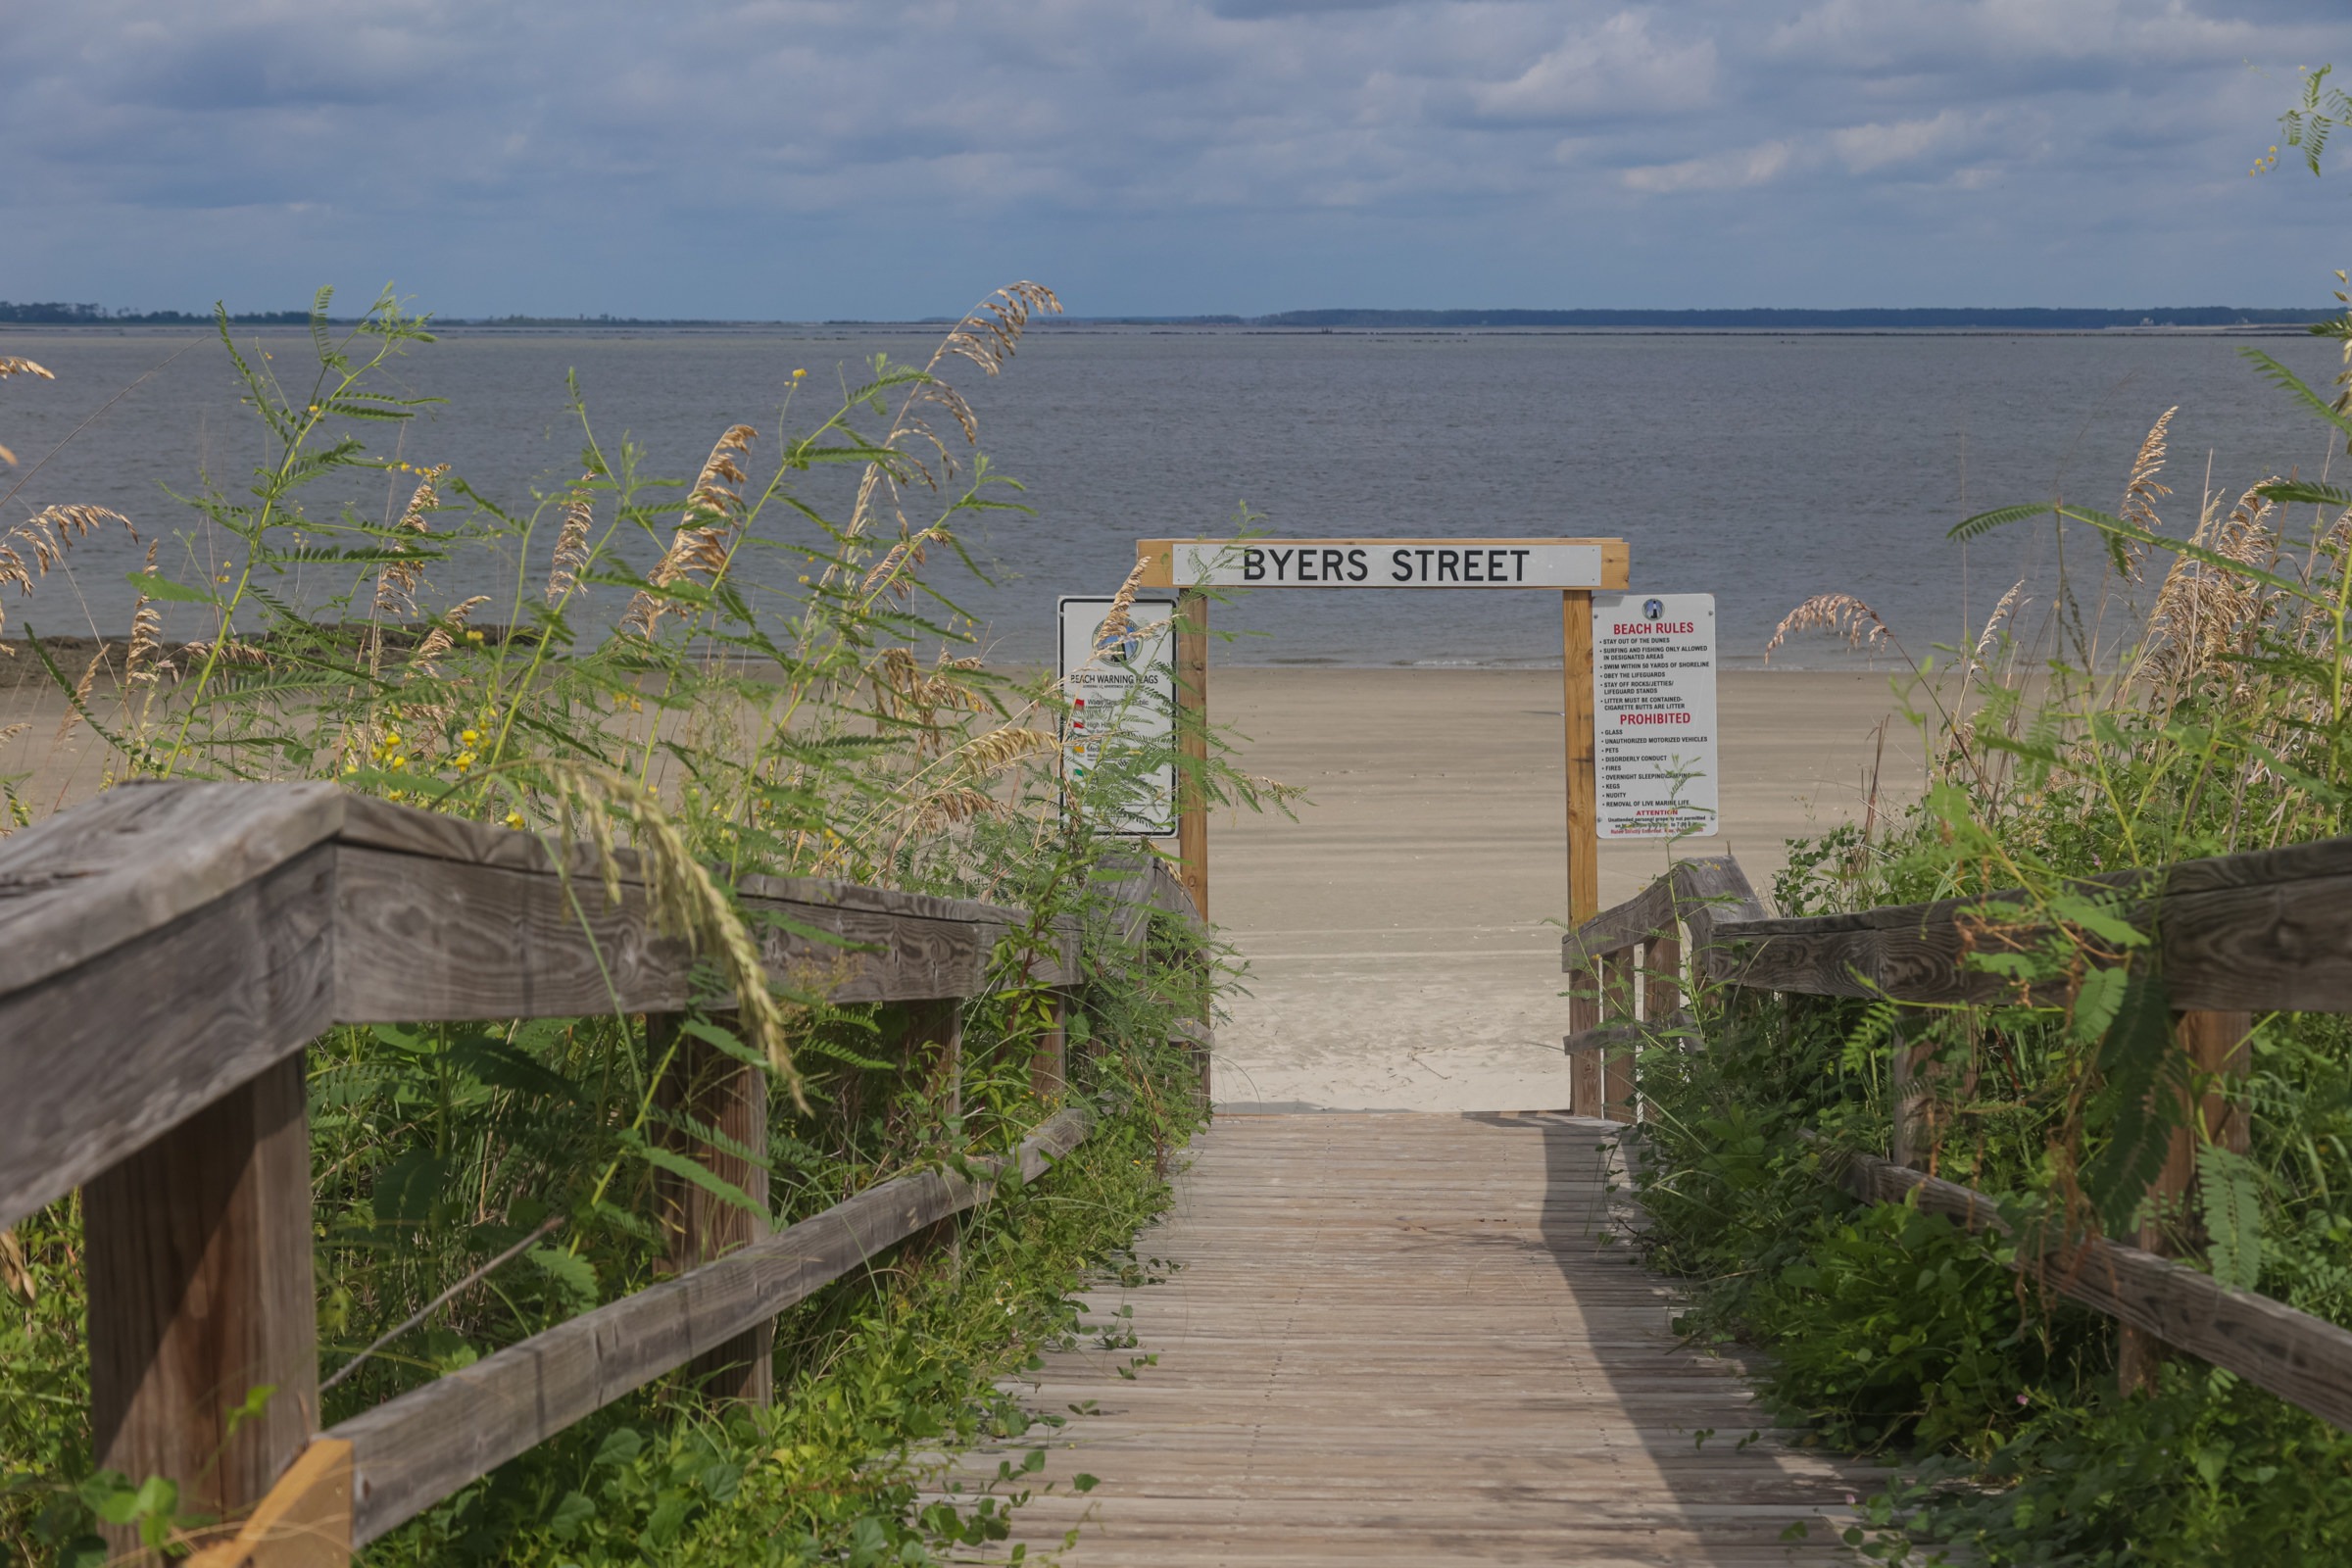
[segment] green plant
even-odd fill
[[[742,1003],[683,1029],[770,1071],[769,1208],[785,1224],[901,1171],[1007,1150],[1045,1113],[1029,1070],[1053,1016],[1034,972],[1056,919],[1077,917],[1086,935],[1069,1030],[1086,1045],[1068,1094],[1096,1111],[1095,1137],[1047,1180],[975,1213],[956,1250],[913,1246],[796,1308],[779,1326],[775,1409],[717,1411],[673,1379],[599,1414],[372,1546],[375,1561],[915,1562],[1000,1535],[1021,1472],[981,1497],[924,1501],[942,1445],[1025,1422],[994,1383],[1072,1324],[1069,1298],[1088,1270],[1114,1261],[1163,1200],[1166,1159],[1200,1118],[1168,1025],[1213,1012],[1224,973],[1197,935],[1130,953],[1102,890],[1109,843],[1083,830],[1155,760],[1141,757],[1069,787],[1054,774],[1061,702],[1050,682],[984,666],[947,577],[966,566],[958,530],[1012,501],[948,370],[1000,371],[1051,292],[1026,282],[990,296],[921,367],[870,361],[815,415],[808,372],[781,373],[770,436],[733,424],[690,480],[650,475],[636,447],[599,435],[578,386],[579,472],[514,503],[445,467],[375,452],[425,401],[386,389],[397,358],[430,352],[430,324],[387,294],[341,333],[318,296],[301,372],[218,324],[268,446],[250,479],[186,489],[193,524],[148,558],[127,644],[72,670],[29,629],[66,712],[104,749],[106,777],[330,778],[388,800],[645,855],[658,906]],[[600,1017],[336,1030],[310,1052],[325,1418],[334,1421],[660,1276],[653,1182],[684,1171],[667,1135],[688,1131],[654,1091],[671,1049],[620,1009]],[[966,1008],[961,1106],[899,1048],[892,1010],[832,1005],[826,964],[768,986],[729,883],[749,873],[818,875],[993,901],[1032,911],[994,955],[989,992]],[[70,1200],[24,1222],[0,1252],[13,1301],[0,1323],[0,1550],[38,1561],[78,1561],[99,1519],[184,1541],[174,1479],[92,1475],[79,1328],[78,1211]],[[499,600],[437,594],[434,575],[498,561],[512,581]],[[859,477],[848,515],[826,515],[802,490],[813,470],[845,464]],[[1198,779],[1214,800],[1280,800],[1212,752]],[[363,475],[400,487],[377,517],[333,496]]]

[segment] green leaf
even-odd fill
[[[1074,1491],[1081,1494],[1089,1493],[1099,1485],[1099,1478],[1089,1473],[1081,1472],[1073,1476],[1071,1483]]]
[[[148,598],[166,602],[219,604],[218,595],[206,589],[185,585],[164,576],[159,572],[133,571],[126,574],[126,580]]]
[[[2239,353],[2256,367],[2265,377],[2302,403],[2311,414],[2352,437],[2352,419],[2336,410],[2330,403],[2268,354],[2249,346],[2240,348]]]
[[[585,1258],[560,1248],[541,1247],[533,1249],[524,1255],[552,1280],[570,1301],[575,1311],[587,1311],[600,1303],[599,1280],[593,1264]]]
[[[2232,1288],[2252,1292],[2261,1277],[2261,1171],[2249,1158],[2217,1145],[2207,1144],[2197,1150],[2197,1171],[2201,1219],[2208,1238],[2208,1256],[2216,1279]]]
[[[575,1490],[565,1494],[549,1516],[547,1526],[550,1534],[560,1541],[569,1541],[597,1514],[597,1505],[586,1494]]]
[[[2047,503],[2012,506],[1975,514],[1954,525],[1947,533],[1947,539],[1961,541],[1972,539],[2005,525],[2054,514],[2055,502]]]
[[[2094,1063],[2103,1083],[2086,1111],[2086,1119],[2105,1132],[2105,1144],[2082,1166],[2082,1186],[2107,1234],[2123,1234],[2132,1227],[2146,1194],[2163,1167],[2187,1078],[2186,1059],[2174,1041],[2168,1001],[2160,978],[2139,965],[2132,965],[2112,1023],[2100,1045]]]
[[[2076,989],[2071,1032],[2077,1040],[2087,1042],[2099,1039],[2105,1034],[2120,1010],[2128,988],[2130,972],[2126,965],[2087,969]]]
[[[2352,492],[2340,487],[2309,481],[2281,481],[2257,487],[2255,493],[2265,499],[2281,504],[2310,504],[2339,508],[2352,508]]]
[[[609,1434],[600,1446],[592,1461],[592,1466],[622,1465],[634,1460],[644,1447],[644,1440],[641,1434],[632,1428],[620,1427]]]
[[[765,1214],[765,1206],[751,1199],[741,1188],[725,1181],[689,1157],[646,1141],[640,1134],[625,1134],[626,1142],[641,1158],[657,1168],[678,1176],[732,1204],[754,1213]]]

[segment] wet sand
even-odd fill
[[[1566,910],[1562,700],[1558,671],[1223,668],[1210,677],[1211,721],[1229,729],[1246,769],[1309,789],[1297,820],[1223,811],[1211,827],[1210,912],[1250,964],[1246,985],[1217,1031],[1216,1097],[1226,1106],[1495,1110],[1559,1108],[1568,1102],[1558,942]],[[1728,671],[1720,678],[1721,835],[1682,841],[1676,855],[1733,853],[1767,900],[1788,840],[1860,816],[1882,721],[1898,710],[1884,674]],[[1603,846],[1600,895],[1604,906],[1634,895],[1665,866],[1662,845]],[[1881,805],[1916,799],[1920,777],[1918,733],[1898,715],[1886,726]]]

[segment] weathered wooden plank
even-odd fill
[[[1825,1564],[1851,1557],[1821,1523],[1879,1483],[1870,1467],[1794,1447],[1758,1405],[1737,1367],[1676,1341],[1672,1286],[1602,1244],[1610,1211],[1598,1188],[1613,1131],[1564,1117],[1328,1114],[1222,1117],[1194,1143],[1175,1204],[1139,1250],[1181,1266],[1147,1286],[1099,1283],[1086,1306],[1088,1323],[1138,1336],[1136,1348],[1106,1355],[1090,1332],[1072,1349],[1050,1349],[1023,1402],[1044,1413],[1089,1408],[1049,1446],[1032,1500],[1012,1516],[1012,1544],[1054,1550],[1077,1529],[1067,1564]],[[1033,1445],[1008,1441],[956,1459],[956,1477],[978,1484]],[[1101,1479],[1082,1496],[1069,1484],[1079,1471]],[[1366,1357],[1366,1347],[1404,1347],[1410,1353]],[[1811,1539],[1785,1536],[1801,1517]]]
[[[334,848],[321,844],[148,933],[64,972],[0,997],[0,1225],[63,1196],[303,1046],[332,1022]]]
[[[311,1173],[303,1062],[299,1053],[281,1060],[97,1176],[84,1189],[91,1408],[97,1462],[131,1478],[162,1475],[179,1483],[181,1511],[218,1516],[242,1512],[261,1500],[310,1439],[318,1414]],[[252,1391],[273,1389],[257,1414],[230,1421]],[[117,1529],[115,1545],[136,1550],[136,1530]]]
[[[690,1125],[663,1122],[659,1134],[663,1144],[743,1194],[754,1206],[748,1208],[670,1170],[657,1171],[653,1188],[670,1271],[680,1275],[754,1244],[769,1235],[767,1167],[769,1085],[766,1073],[680,1026],[679,1014],[648,1014],[645,1030],[650,1070],[658,1072],[657,1102],[664,1113]],[[773,1322],[766,1318],[689,1362],[683,1370],[688,1382],[710,1398],[765,1406],[772,1398]],[[710,1128],[725,1145],[706,1140],[693,1129]],[[731,1027],[732,1014],[712,1020]]]
[[[582,1315],[338,1425],[324,1435],[353,1445],[353,1542],[361,1545],[607,1403],[734,1338],[926,1226],[986,1200],[1001,1163],[976,1159],[974,1181],[941,1170],[898,1178],[691,1272]],[[1042,1124],[1017,1150],[1017,1166],[1031,1180],[1083,1140],[1088,1127],[1084,1112],[1066,1109]]]
[[[0,997],[24,989],[146,936],[274,869],[338,831],[345,794],[324,783],[260,787],[229,784],[142,782],[122,785],[89,803],[0,839]]]
[[[346,1568],[351,1556],[351,1446],[340,1440],[314,1439],[259,1506],[222,1539],[198,1550],[186,1563],[186,1568]]]
[[[609,904],[601,882],[339,845],[337,1016],[346,1021],[412,1021],[682,1009],[693,1001],[693,961],[682,939],[656,933],[641,884],[623,884],[620,904]],[[971,995],[981,989],[986,953],[978,928],[968,922],[910,918],[833,906],[784,905],[762,899],[751,910],[773,909],[785,918],[757,930],[770,974],[787,985],[812,986],[842,1004]]]
[[[2263,1297],[2229,1289],[2204,1272],[2102,1238],[2023,1265],[2056,1291],[2239,1376],[2341,1428],[2352,1429],[2352,1332]],[[2009,1230],[1994,1200],[1972,1190],[1866,1154],[1836,1151],[1825,1153],[1825,1168],[1833,1178],[1869,1202],[1914,1201],[1924,1211],[1942,1214],[1968,1230]]]
[[[1734,858],[1725,856],[1694,858],[1679,861],[1636,897],[1588,920],[1562,938],[1563,969],[1574,969],[1584,960],[1663,935],[1672,936],[1678,922],[1691,926],[1694,946],[1703,948],[1711,931],[1720,921],[1761,919],[1765,912]]]
[[[1697,1042],[1703,1039],[1695,1019],[1687,1011],[1679,1011],[1673,1016],[1655,1023],[1643,1021],[1607,1025],[1566,1036],[1563,1040],[1563,1054],[1633,1052],[1670,1040]]]

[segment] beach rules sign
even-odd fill
[[[1163,837],[1177,834],[1177,769],[1172,738],[1175,727],[1174,602],[1136,599],[1115,626],[1108,621],[1117,602],[1111,596],[1058,598],[1058,680],[1069,705],[1063,727],[1061,764],[1067,786],[1097,779],[1090,828],[1102,836]]]
[[[1592,601],[1592,699],[1598,832],[1606,840],[1715,835],[1718,802],[1715,603],[1711,594],[1595,594]]]

